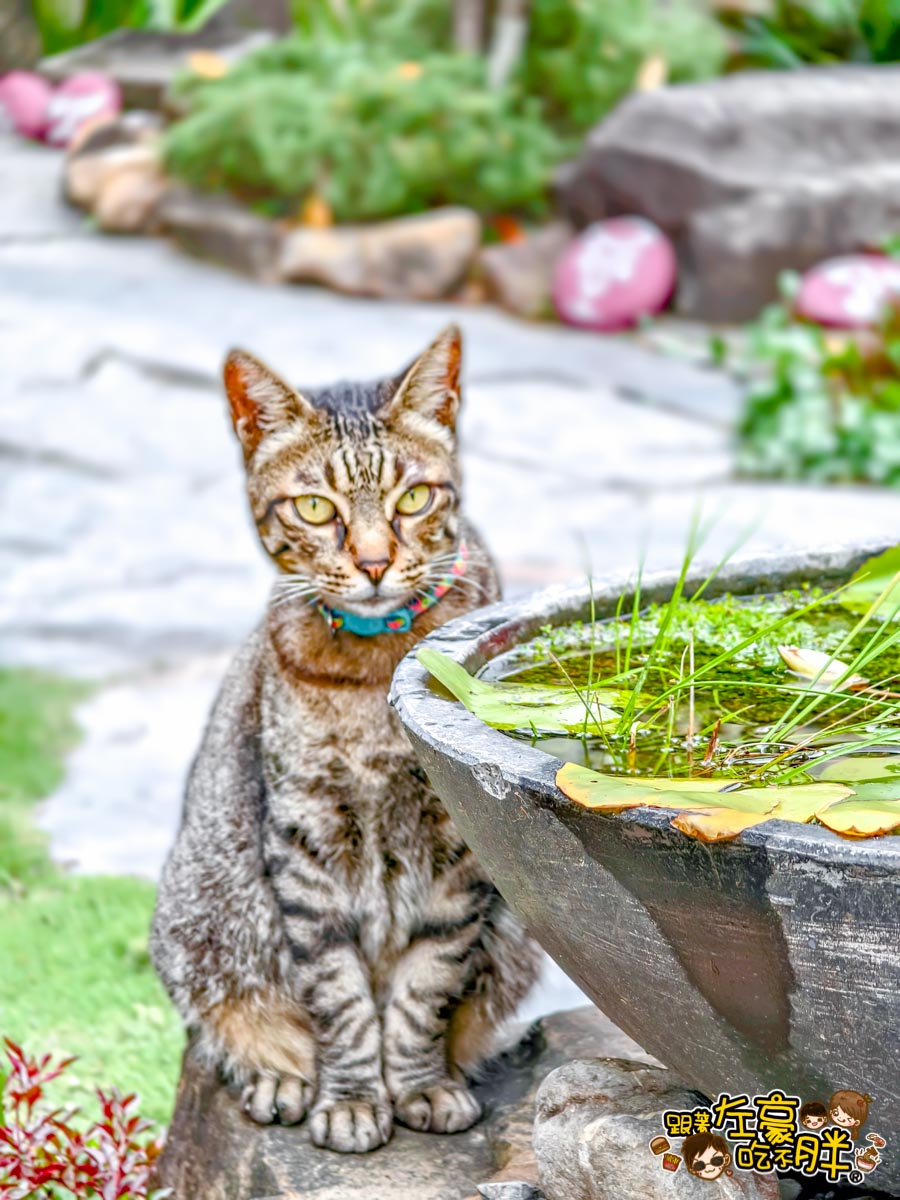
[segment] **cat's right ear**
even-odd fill
[[[315,410],[305,399],[259,360],[245,350],[233,349],[228,354],[222,371],[234,429],[244,452],[245,461],[249,461],[262,440],[270,433],[289,424],[315,415]]]

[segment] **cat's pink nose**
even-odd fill
[[[374,560],[370,559],[366,560],[358,560],[356,563],[357,567],[368,575],[372,582],[377,584],[381,580],[390,564],[390,560],[386,558]]]

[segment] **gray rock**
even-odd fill
[[[66,150],[66,158],[100,153],[117,146],[128,146],[156,141],[163,131],[164,123],[161,115],[155,111],[136,109],[119,114],[115,117],[88,124],[76,133]]]
[[[655,222],[675,239],[681,267],[680,310],[715,319],[747,317],[772,296],[778,268],[806,265],[822,257],[871,244],[896,227],[897,183],[900,164],[900,70],[893,67],[865,67],[853,65],[780,73],[742,73],[703,83],[634,93],[591,133],[579,162],[567,166],[557,181],[558,198],[565,214],[578,224],[625,212],[640,213]],[[713,264],[714,283],[704,281]]]
[[[281,275],[288,280],[320,283],[350,294],[400,299],[436,300],[450,293],[464,278],[480,244],[481,224],[477,213],[462,207],[448,207],[417,215],[368,225],[297,229],[286,235],[281,262]]]
[[[230,64],[238,61],[249,53],[272,40],[274,35],[266,29],[236,29],[216,25],[190,34],[165,33],[145,30],[121,29],[81,46],[42,59],[37,67],[50,81],[58,83],[82,71],[101,71],[113,77],[122,89],[125,106],[130,108],[158,109],[175,76],[187,66],[188,56],[195,51],[213,51]]]
[[[161,178],[158,148],[152,144],[117,144],[96,153],[79,153],[72,156],[66,161],[63,178],[63,189],[66,199],[74,206],[93,209],[106,185],[124,173],[135,173],[145,177],[149,175]]]
[[[365,1156],[342,1156],[311,1146],[305,1128],[257,1127],[241,1114],[238,1102],[219,1084],[215,1072],[201,1065],[188,1050],[174,1115],[159,1170],[159,1185],[171,1187],[178,1198],[201,1197],[205,1200],[243,1200],[269,1196],[335,1200],[465,1200],[484,1187],[511,1157],[528,1149],[535,1092],[543,1076],[576,1053],[603,1052],[603,1047],[620,1046],[624,1037],[595,1009],[587,1008],[554,1015],[536,1023],[518,1046],[501,1058],[477,1088],[490,1116],[468,1131],[448,1137],[396,1128],[388,1146]]]
[[[160,201],[157,213],[163,228],[175,238],[182,247],[191,253],[223,264],[263,282],[274,282],[278,279],[282,237],[275,222],[257,215],[229,197],[204,194],[179,185],[170,189]]]
[[[265,29],[278,34],[290,33],[292,27],[291,10],[288,0],[226,0],[222,7],[218,8],[205,27],[206,31],[213,29]]]
[[[73,206],[92,209],[105,182],[121,171],[138,166],[145,169],[151,164],[156,174],[161,173],[159,149],[162,121],[158,113],[136,110],[95,124],[89,124],[76,133],[66,152],[62,173],[62,192],[65,199]]]
[[[620,1059],[596,1059],[569,1062],[547,1076],[537,1093],[534,1140],[541,1185],[548,1200],[614,1200],[638,1196],[645,1200],[780,1200],[776,1179],[738,1171],[713,1181],[700,1180],[687,1172],[682,1159],[674,1173],[663,1169],[661,1159],[652,1153],[648,1144],[664,1130],[662,1115],[666,1109],[690,1109],[705,1103],[700,1096],[683,1086],[669,1070]]]
[[[900,160],[791,181],[789,187],[759,192],[739,202],[696,212],[687,222],[679,243],[683,260],[691,266],[683,275],[677,298],[677,310],[687,316],[717,315],[717,319],[730,322],[751,318],[776,294],[778,274],[785,269],[803,271],[832,255],[873,247],[900,227]]]
[[[744,72],[701,83],[634,92],[588,137],[581,160],[569,176],[564,203],[582,223],[607,215],[611,211],[640,211],[666,229],[676,228],[698,210],[728,203],[790,177],[799,179],[855,165],[884,163],[900,156],[900,68],[852,65],[782,73]]]
[[[556,221],[535,232],[529,234],[521,241],[486,246],[480,251],[478,263],[490,297],[510,312],[528,318],[548,316],[552,311],[551,290],[554,266],[574,235],[572,228],[567,222]]]
[[[0,75],[11,69],[23,69],[31,66],[40,56],[40,37],[33,12],[33,6],[26,0],[7,0],[0,8]]]
[[[94,214],[100,228],[109,233],[134,234],[153,232],[158,224],[158,210],[169,184],[159,164],[152,163],[147,165],[119,171],[104,183],[94,204]]]

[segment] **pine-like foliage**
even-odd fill
[[[252,201],[268,202],[283,211],[292,211],[315,189],[341,221],[386,217],[446,203],[464,203],[486,212],[510,207],[540,210],[548,173],[566,149],[541,118],[540,104],[507,88],[491,92],[483,85],[483,62],[455,55],[430,55],[411,66],[357,43],[322,43],[314,54],[299,38],[276,51],[282,60],[274,70],[273,54],[229,80],[195,89],[193,114],[173,127],[167,139],[167,162],[173,173],[202,188],[230,190]]]
[[[464,203],[487,214],[509,210],[537,216],[544,210],[554,167],[577,151],[580,137],[632,88],[643,62],[659,55],[673,80],[713,75],[725,56],[719,26],[688,0],[633,0],[621,5],[602,0],[533,0],[529,40],[517,69],[504,88],[487,88],[485,59],[450,53],[449,3],[437,0],[346,0],[341,19],[325,0],[301,5],[302,21],[294,35],[262,50],[216,82],[183,80],[178,92],[189,113],[170,130],[165,150],[171,172],[204,190],[228,190],[274,213],[291,214],[315,191],[342,221],[378,219],[448,203]]]

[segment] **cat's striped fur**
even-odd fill
[[[249,355],[234,351],[226,363],[226,384],[236,431],[244,450],[251,506],[263,545],[281,570],[264,620],[226,676],[189,779],[182,826],[163,875],[152,935],[154,964],[202,1050],[244,1085],[246,1111],[258,1122],[298,1122],[309,1111],[314,1142],[340,1151],[366,1151],[387,1141],[394,1119],[416,1129],[453,1132],[477,1121],[480,1106],[465,1082],[535,978],[536,950],[458,835],[416,762],[386,698],[392,671],[402,655],[431,628],[498,594],[495,572],[479,539],[460,514],[455,428],[461,339],[452,326],[400,377],[368,387],[349,385],[300,396]],[[470,549],[468,574],[404,633],[363,638],[342,630],[334,635],[309,600],[380,616],[404,603],[445,573],[463,537]],[[332,499],[338,516],[325,527],[300,520],[290,498],[310,493]],[[422,514],[405,518],[393,508],[397,496],[417,481],[432,485],[431,499]]]

